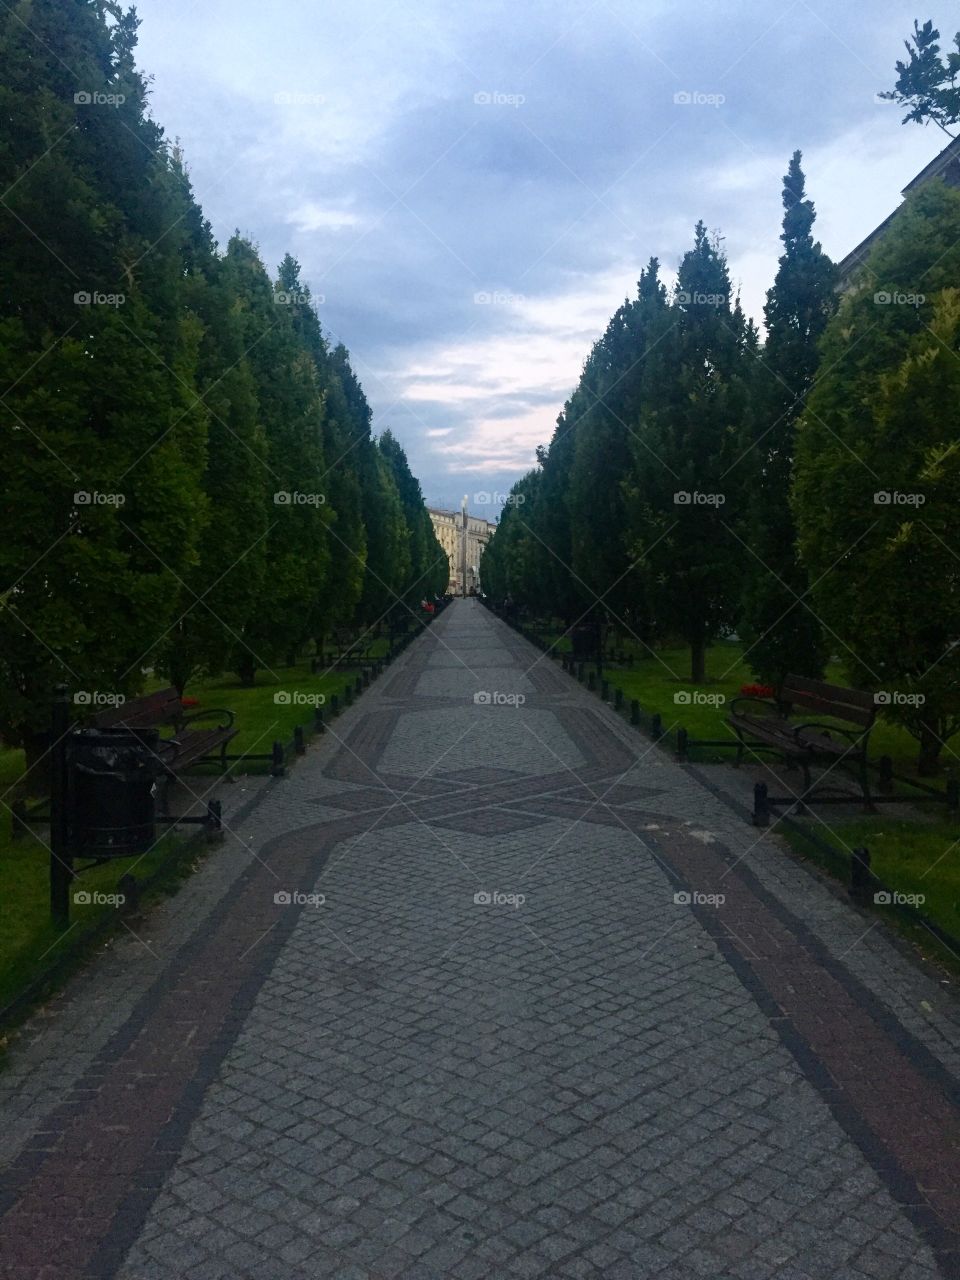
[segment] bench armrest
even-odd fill
[[[828,735],[835,733],[841,734],[849,740],[852,746],[861,747],[865,750],[867,740],[873,726],[865,726],[859,730],[849,729],[833,724],[827,724],[820,722],[806,722],[796,726],[794,730],[795,737],[800,738],[804,730],[813,729],[821,730]]]
[[[235,717],[233,711],[222,708],[206,708],[182,715],[179,719],[177,725],[178,730],[198,720],[215,716],[225,717],[219,727],[223,729],[232,728]]]

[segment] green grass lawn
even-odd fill
[[[622,688],[626,702],[636,699],[647,715],[660,714],[666,732],[685,727],[691,738],[735,742],[735,735],[725,722],[733,699],[739,696],[742,686],[758,683],[743,659],[741,643],[720,640],[708,648],[706,656],[707,678],[696,686],[689,678],[690,656],[687,647],[664,647],[652,654],[633,641],[630,646],[636,655],[632,667],[606,666],[604,673],[611,686]],[[873,761],[886,754],[893,759],[895,772],[916,778],[917,742],[904,728],[878,718],[870,735],[869,756]],[[734,758],[728,749],[696,748],[694,758],[701,761],[720,761]],[[960,737],[943,749],[943,767],[960,766]],[[847,683],[838,664],[828,667],[826,680],[841,685]]]
[[[832,820],[826,828],[806,822],[839,851],[834,859],[810,845],[801,832],[785,827],[778,828],[797,850],[843,880],[849,879],[849,849],[865,846],[870,850],[873,869],[884,883],[904,894],[924,894],[922,912],[960,940],[960,822],[945,816],[942,806],[926,807],[912,818],[892,818],[882,812],[853,820]],[[718,642],[707,650],[707,679],[696,687],[689,679],[689,649],[677,647],[664,648],[651,655],[633,641],[631,647],[636,656],[632,668],[609,666],[603,671],[611,686],[622,688],[625,700],[636,699],[648,716],[659,712],[666,732],[684,726],[692,738],[735,740],[725,721],[731,699],[740,695],[741,686],[757,682],[744,662],[740,643]],[[917,743],[902,727],[877,719],[870,738],[870,759],[890,755],[897,773],[916,778]],[[960,972],[960,954],[954,956],[920,926],[911,925],[898,913],[892,921],[926,951]],[[732,750],[695,748],[691,757],[698,761],[733,761]],[[945,768],[960,764],[960,741],[956,740],[942,753]],[[710,701],[676,701],[676,694],[723,695]],[[827,670],[827,681],[844,685],[842,670],[836,664]],[[942,789],[944,778],[923,780]],[[908,799],[912,788],[898,785],[898,791]]]
[[[798,829],[783,825],[778,830],[798,853],[811,859],[839,878],[847,880],[850,850],[865,847],[869,849],[872,869],[884,884],[902,893],[923,895],[925,901],[917,904],[919,910],[955,938],[960,939],[960,824],[933,818],[929,820],[893,819],[882,814],[831,822],[827,830],[820,829],[816,823],[801,822]],[[945,947],[920,925],[913,925],[901,914],[892,915],[890,908],[881,905],[875,908],[882,917],[890,919],[926,952],[933,955],[956,972],[960,972],[960,951]],[[810,827],[844,854],[835,860],[804,838],[803,831]]]
[[[58,948],[69,947],[101,915],[116,912],[110,905],[71,905],[71,928],[64,936],[57,933],[49,922],[49,849],[42,840],[29,837],[16,841],[11,838],[9,805],[25,767],[22,751],[0,750],[0,898],[4,905],[0,927],[0,1009],[55,960]],[[328,674],[310,675],[308,665],[258,672],[254,687],[244,688],[233,675],[199,680],[188,686],[184,696],[197,698],[201,708],[224,708],[234,711],[237,735],[229,746],[230,754],[269,754],[274,739],[288,744],[297,724],[309,731],[314,719],[314,699],[324,697],[325,715],[330,716],[329,698],[338,693],[342,705],[344,686],[355,681],[357,669]],[[184,840],[168,834],[150,854],[137,859],[116,859],[84,873],[76,887],[113,894],[119,877],[131,870],[141,881],[172,861],[170,855]],[[262,773],[270,770],[269,760],[231,763],[231,772]],[[171,865],[170,874],[160,881],[160,891],[174,887],[183,874]],[[198,766],[197,773],[218,773],[218,764]],[[277,702],[276,694],[289,695],[289,700]],[[161,687],[164,682],[156,680],[147,687]]]

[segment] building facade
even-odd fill
[[[465,500],[458,512],[432,508],[428,509],[435,533],[448,558],[449,570],[448,592],[452,595],[466,596],[478,594],[481,589],[480,566],[483,551],[496,527],[494,523],[467,513]]]
[[[960,138],[956,138],[913,178],[901,192],[904,197],[933,179],[941,179],[950,187],[960,187]],[[871,251],[882,238],[900,212],[898,207],[838,264],[839,278],[838,288],[842,294],[853,288],[859,273]]]

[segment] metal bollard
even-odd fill
[[[306,748],[303,729],[300,725],[294,726],[293,734],[294,750],[297,755],[304,755]]]
[[[868,847],[859,847],[852,850],[850,866],[850,883],[848,891],[851,897],[862,903],[869,902],[872,898],[875,886],[876,879],[871,869],[871,858]]]
[[[757,827],[765,827],[769,825],[770,811],[768,801],[768,789],[767,784],[761,781],[756,783],[754,789],[754,808],[752,818],[753,825]]]
[[[275,740],[272,747],[272,752],[271,775],[274,777],[280,777],[284,776],[285,770],[285,754],[283,744],[279,741]]]
[[[207,803],[205,830],[206,839],[209,844],[215,843],[223,839],[222,806],[220,800],[212,800]]]
[[[640,710],[639,701],[633,698],[630,705],[630,723],[637,727],[640,723]]]
[[[680,727],[677,732],[677,757],[679,762],[686,762],[688,758],[688,732],[686,728]]]

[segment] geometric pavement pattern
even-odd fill
[[[644,739],[612,727],[609,713],[475,602],[455,602],[263,802],[256,854],[157,973],[126,1019],[99,1046],[6,1169],[0,1251],[7,1277],[115,1276],[125,1280],[342,1277],[730,1277],[739,1280],[958,1276],[960,1164],[954,1075],[849,967],[704,822],[723,805],[713,795],[688,808],[695,784]],[[477,704],[476,692],[526,698]]]

